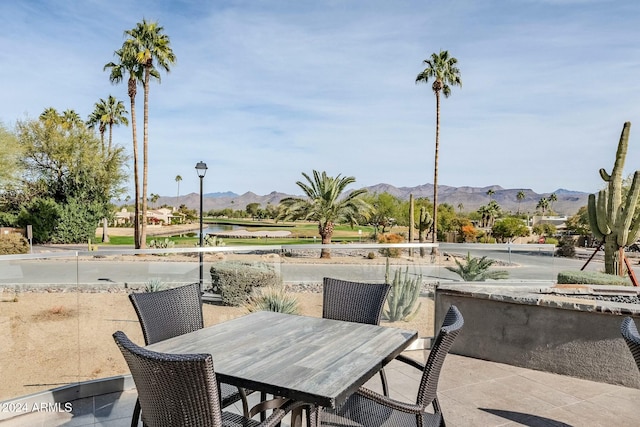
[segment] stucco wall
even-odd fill
[[[539,305],[530,295],[521,303],[497,300],[445,289],[436,289],[436,325],[440,325],[447,309],[452,304],[457,305],[465,320],[465,324],[452,349],[452,353],[596,381],[640,388],[640,374],[631,354],[620,334],[620,324],[624,315]],[[640,327],[640,319],[636,318],[636,322]]]

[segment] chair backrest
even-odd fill
[[[639,334],[635,323],[631,317],[625,317],[622,322],[621,327],[621,333],[633,356],[637,366],[640,370],[640,334]]]
[[[439,332],[432,345],[429,356],[425,365],[417,397],[417,404],[425,408],[436,398],[437,387],[442,366],[447,355],[462,327],[464,323],[464,319],[456,306],[452,305],[446,314]]]
[[[383,283],[366,283],[354,282],[324,277],[323,282],[323,318],[369,324],[379,325],[385,301],[390,289],[390,285]]]
[[[175,426],[222,427],[219,394],[213,364],[212,356],[208,354],[190,354],[184,355],[160,353],[147,350],[132,343],[122,331],[112,334],[129,367],[137,390],[144,425],[153,426]]]
[[[192,284],[170,289],[155,292],[133,293],[128,295],[133,305],[140,322],[146,345],[151,344],[203,328],[202,302],[199,283]]]

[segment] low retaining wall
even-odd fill
[[[640,328],[640,305],[577,298],[566,293],[590,294],[615,291],[630,293],[629,287],[602,290],[586,287],[571,289],[556,287],[538,287],[518,285],[508,286],[465,285],[441,285],[436,288],[435,309],[436,325],[440,325],[449,306],[453,304],[459,308],[465,320],[465,324],[451,351],[456,354],[601,382],[640,388],[640,374],[631,354],[620,333],[620,325],[624,316],[632,316]]]

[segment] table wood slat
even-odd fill
[[[172,353],[207,353],[212,354],[217,375],[223,381],[240,386],[327,407],[334,407],[340,404],[352,393],[417,338],[417,331],[270,312],[257,312],[151,345],[146,348],[154,351]]]

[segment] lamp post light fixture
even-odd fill
[[[208,169],[206,163],[201,161],[196,164],[195,168],[200,179],[200,195],[199,218],[199,245],[201,250],[199,253],[199,277],[200,291],[203,292],[204,290],[204,253],[201,251],[204,245],[203,232],[203,179]]]

